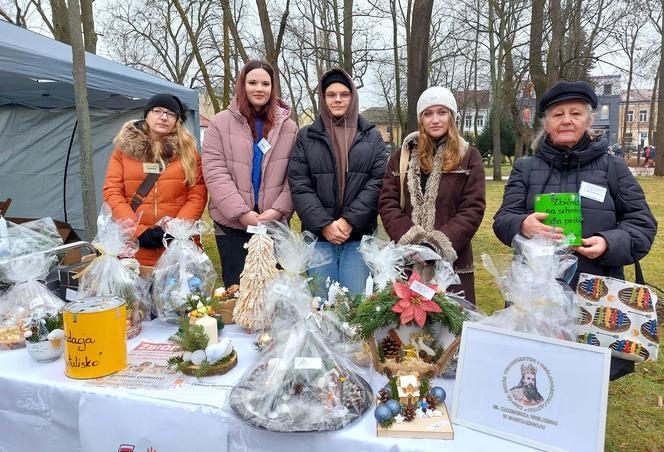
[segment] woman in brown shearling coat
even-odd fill
[[[455,121],[457,107],[455,98],[447,88],[431,87],[419,97],[417,108],[419,129],[406,137],[400,150],[394,153],[389,160],[379,201],[379,211],[386,231],[392,240],[401,244],[425,245],[433,249],[444,259],[452,263],[461,280],[461,285],[448,288],[454,292],[463,289],[465,299],[475,304],[474,271],[471,241],[481,223],[485,208],[485,176],[481,156],[477,149],[469,146],[458,133]],[[416,267],[426,281],[434,275],[431,267],[419,263]]]

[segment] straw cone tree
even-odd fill
[[[265,309],[264,303],[267,287],[277,275],[277,261],[273,249],[273,240],[266,234],[255,234],[247,243],[248,252],[243,272],[240,276],[239,298],[233,312],[233,317],[235,322],[245,328],[254,331],[264,328],[269,324],[270,318]]]

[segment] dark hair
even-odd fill
[[[252,133],[254,140],[258,138],[256,132],[256,114],[264,121],[263,132],[263,137],[266,137],[276,121],[276,108],[277,90],[274,83],[275,80],[273,67],[267,61],[261,60],[250,60],[243,67],[236,81],[236,87],[235,92],[239,109],[242,115],[246,118]],[[254,69],[262,69],[266,71],[270,78],[272,86],[271,92],[267,104],[262,107],[260,111],[256,112],[249,102],[246,91],[245,83],[247,74]]]

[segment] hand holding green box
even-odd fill
[[[563,229],[563,235],[568,236],[573,235],[573,239],[569,245],[582,245],[582,239],[581,208],[580,198],[578,193],[552,193],[550,194],[541,194],[536,196],[534,206],[535,212],[540,212],[547,213],[548,217],[542,221],[543,224],[555,227],[559,227]]]

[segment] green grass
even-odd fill
[[[503,163],[502,165],[501,163],[501,177],[504,177],[509,176],[513,166],[507,163]],[[485,164],[484,168],[486,176],[491,177],[493,176],[493,166],[488,166],[488,168]]]
[[[610,383],[605,447],[607,451],[664,451],[664,409],[658,407],[658,397],[664,397],[664,347],[660,347],[661,358],[658,362],[637,365],[636,372],[615,382]],[[493,216],[502,201],[504,182],[487,181],[487,208],[482,224],[473,241],[476,270],[476,296],[480,307],[489,314],[503,307],[504,302],[491,275],[483,268],[480,257],[482,253],[497,254],[510,253],[509,248],[501,244],[494,235],[492,230]],[[664,289],[664,231],[660,228],[656,240],[650,253],[641,263],[647,282]],[[664,178],[640,177],[638,179],[646,194],[647,199],[655,217],[659,219],[664,217]],[[205,248],[219,272],[219,259],[213,235],[209,234],[203,237]],[[633,280],[634,274],[632,266],[626,269],[627,278]],[[290,224],[299,231],[300,223],[296,216]],[[503,175],[508,175],[511,168],[503,166]],[[569,371],[578,373],[580,379],[585,377],[576,368]]]

